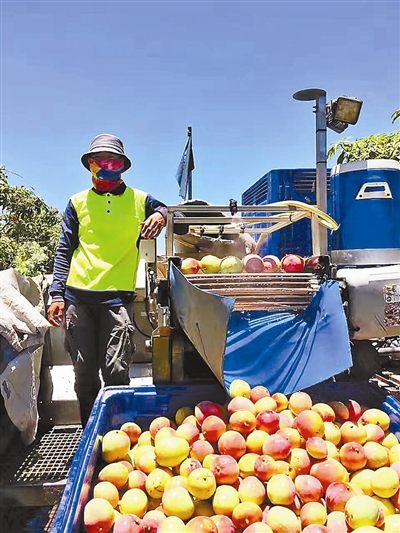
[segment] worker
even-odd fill
[[[67,349],[73,364],[75,376],[75,390],[79,403],[82,427],[85,427],[101,385],[100,371],[104,386],[117,385],[128,385],[130,381],[129,369],[135,351],[133,306],[139,257],[138,247],[140,239],[153,239],[159,236],[166,224],[167,206],[145,192],[126,186],[121,174],[131,168],[131,161],[125,154],[122,141],[114,135],[100,134],[94,138],[87,153],[82,154],[81,163],[91,174],[93,187],[72,196],[67,205],[62,221],[61,232],[55,258],[52,283],[49,290],[51,301],[47,314],[49,322],[55,326],[65,325]]]

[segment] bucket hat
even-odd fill
[[[117,154],[123,157],[124,163],[124,167],[122,171],[123,172],[127,170],[131,167],[131,162],[129,158],[125,155],[123,143],[119,138],[113,135],[109,134],[99,134],[94,138],[89,147],[89,151],[81,156],[81,161],[84,167],[88,170],[90,170],[88,159],[95,153],[105,151]]]

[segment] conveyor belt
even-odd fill
[[[286,273],[266,274],[251,274],[241,273],[239,274],[192,274],[186,275],[187,279],[199,289],[222,296],[231,297],[236,299],[234,310],[285,310],[298,311],[308,306],[312,297],[319,289],[320,280],[315,274],[309,273],[290,274]]]

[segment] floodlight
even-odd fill
[[[326,106],[326,112],[327,126],[334,131],[338,133],[342,133],[347,128],[349,124],[354,125],[357,123],[362,105],[362,101],[355,97],[341,96],[336,99],[329,102]]]

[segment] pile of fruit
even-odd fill
[[[268,273],[287,272],[296,273],[306,270],[318,270],[320,267],[319,260],[319,256],[313,256],[308,258],[304,258],[295,254],[287,254],[281,260],[277,257],[273,255],[267,255],[263,257],[257,254],[248,254],[242,259],[236,256],[232,255],[227,256],[222,259],[213,255],[206,255],[200,260],[191,257],[187,257],[182,260],[181,270],[185,275],[202,273],[207,274],[214,274],[218,273],[227,274],[235,274],[243,272],[248,273]]]
[[[87,532],[146,533],[399,533],[400,526],[400,445],[394,433],[390,431],[390,419],[384,411],[374,408],[365,408],[352,399],[347,402],[314,403],[306,392],[300,391],[287,396],[281,393],[272,394],[263,386],[250,387],[244,380],[234,380],[229,388],[230,398],[225,406],[205,400],[192,407],[181,407],[171,420],[163,415],[154,418],[146,430],[133,421],[124,423],[120,428],[108,431],[102,439],[102,461],[96,474],[92,494],[84,509],[84,523]]]

